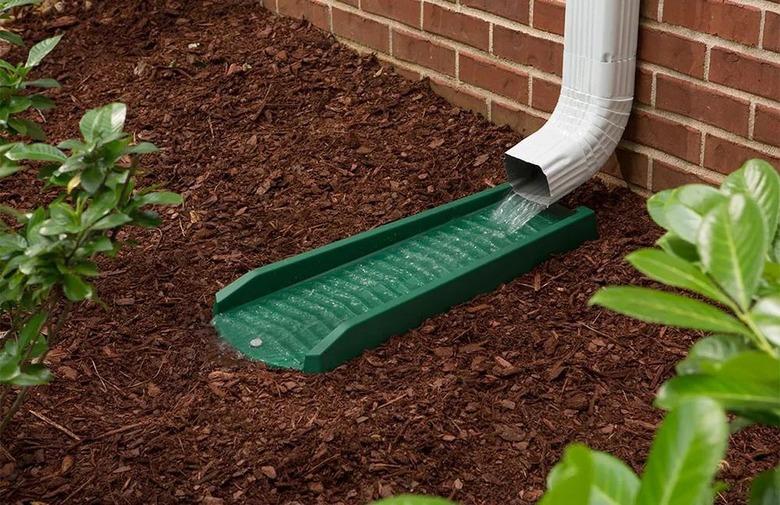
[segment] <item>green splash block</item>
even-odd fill
[[[313,373],[331,370],[393,336],[418,326],[426,319],[525,273],[554,254],[568,251],[597,236],[594,212],[586,208],[569,210],[561,206],[554,206],[535,217],[530,223],[510,235],[490,217],[510,188],[503,185],[250,272],[216,294],[213,324],[222,338],[246,357],[280,368],[295,369]]]

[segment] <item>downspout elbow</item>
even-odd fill
[[[633,104],[639,13],[639,0],[568,0],[566,7],[563,80],[560,98],[548,122],[538,131],[505,153],[505,164],[509,180],[517,193],[526,198],[547,205],[552,204],[591,178],[607,161],[614,152],[624,132]]]

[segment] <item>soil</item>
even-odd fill
[[[374,498],[407,491],[448,496],[465,504],[531,504],[543,493],[545,478],[567,444],[580,441],[625,459],[639,472],[662,412],[652,407],[653,395],[698,335],[640,323],[586,305],[593,291],[606,284],[647,284],[621,259],[628,252],[653,243],[660,231],[647,219],[640,196],[593,181],[569,198],[569,205],[588,205],[597,211],[601,238],[547,263],[493,293],[459,306],[328,374],[307,376],[244,361],[220,344],[209,322],[215,292],[249,270],[503,182],[501,152],[518,140],[515,134],[447,104],[422,83],[410,83],[369,57],[360,57],[305,23],[272,17],[251,0],[189,1],[115,0],[22,20],[27,41],[63,32],[66,36],[38,75],[57,77],[65,86],[54,94],[59,107],[44,117],[53,141],[76,135],[79,116],[88,108],[119,100],[130,106],[128,130],[164,149],[150,158],[143,182],[161,184],[186,195],[185,207],[168,211],[161,230],[131,232],[138,245],[107,264],[97,285],[106,308],[94,304],[80,308],[49,358],[57,380],[36,390],[11,427],[0,466],[0,500],[4,503],[153,503],[362,504]],[[778,463],[779,433],[753,427],[734,437],[720,477],[730,485],[718,503],[743,503],[751,476]],[[0,201],[30,207],[43,198],[32,178],[15,177],[0,184]]]

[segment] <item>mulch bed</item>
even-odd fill
[[[527,275],[436,318],[331,373],[314,376],[273,370],[242,360],[219,342],[209,323],[214,293],[248,270],[503,182],[501,155],[517,136],[447,104],[422,83],[407,82],[369,57],[360,57],[305,23],[272,17],[251,0],[188,1],[117,0],[24,20],[28,41],[62,31],[66,36],[39,74],[59,78],[65,87],[54,94],[59,106],[46,118],[53,141],[73,136],[84,109],[119,100],[130,105],[129,131],[164,148],[149,159],[144,183],[159,183],[186,195],[185,207],[168,211],[161,230],[131,232],[138,244],[107,265],[97,285],[106,309],[93,305],[81,309],[66,328],[64,341],[50,354],[56,381],[36,391],[11,427],[0,469],[1,503],[168,503],[357,504],[392,493],[411,491],[446,495],[465,504],[530,504],[543,493],[545,477],[567,444],[580,441],[623,458],[640,471],[661,412],[651,406],[654,394],[697,335],[640,323],[586,306],[588,298],[603,284],[645,283],[622,259],[627,252],[652,244],[660,232],[647,219],[640,196],[592,182],[571,196],[569,205],[589,205],[598,213],[601,238],[570,254],[553,259]],[[779,462],[780,437],[776,431],[752,428],[734,437],[720,477],[731,486],[718,503],[742,503],[752,475]],[[0,200],[21,207],[41,199],[36,182],[16,177],[0,183]]]

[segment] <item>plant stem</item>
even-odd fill
[[[38,360],[42,363],[54,343],[70,313],[73,303],[67,300],[53,327],[50,325],[50,331],[48,336],[50,345],[46,351]],[[14,402],[4,416],[0,424],[0,440],[5,430],[5,429],[26,399],[31,388],[30,386],[21,388]],[[29,349],[32,349],[40,336],[39,334],[30,345]]]
[[[754,340],[758,348],[771,356],[776,357],[778,353],[768,341],[751,317],[749,313],[738,312],[738,318],[745,323],[755,336]]]
[[[24,402],[31,387],[24,387],[18,394],[14,402],[8,410],[0,423],[0,439],[1,439],[6,427]]]

